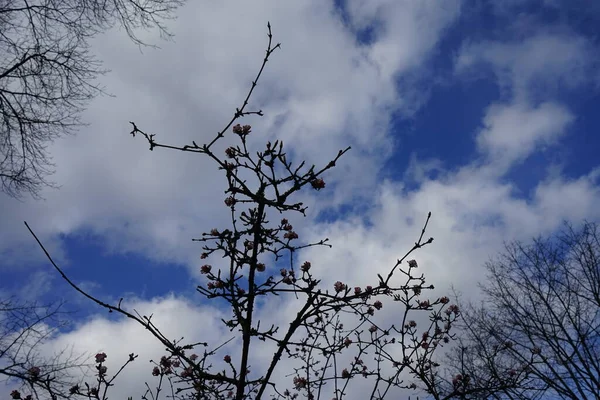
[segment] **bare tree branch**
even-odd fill
[[[182,4],[185,0],[0,0],[0,190],[19,199],[27,192],[37,198],[42,187],[55,185],[46,179],[53,171],[53,164],[46,147],[59,137],[72,134],[83,125],[80,116],[88,102],[96,96],[105,92],[96,82],[97,78],[107,72],[90,51],[89,40],[96,35],[118,25],[125,30],[133,42],[141,46],[146,44],[135,34],[138,29],[158,28],[162,37],[171,38],[164,21],[173,17],[174,10]]]
[[[493,382],[495,398],[532,399],[544,396],[563,399],[600,399],[600,237],[596,223],[586,222],[579,231],[566,224],[560,233],[552,237],[535,239],[531,245],[517,242],[506,244],[504,253],[486,265],[490,276],[481,285],[485,296],[481,305],[469,307],[463,319],[465,331],[459,349],[451,357],[459,371],[472,377],[472,386]]]

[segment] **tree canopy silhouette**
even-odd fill
[[[553,398],[564,399],[600,399],[600,234],[597,223],[587,222],[578,230],[567,224],[554,236],[536,239],[530,244],[515,242],[508,244],[501,255],[487,264],[488,279],[481,284],[484,296],[480,305],[463,307],[462,332],[459,336],[459,345],[450,356],[450,361],[462,378],[459,382],[447,382],[447,386],[457,385],[469,387],[487,385],[487,391],[480,392],[480,398],[519,399]],[[470,377],[466,383],[464,377]]]
[[[136,35],[137,28],[157,28],[163,37],[171,37],[165,26],[165,19],[173,18],[175,9],[183,4],[183,0],[0,0],[0,189],[12,197],[22,197],[26,192],[37,198],[42,187],[54,185],[46,178],[53,172],[53,164],[46,148],[52,141],[64,135],[73,133],[83,124],[79,116],[87,103],[104,90],[95,80],[106,71],[90,50],[89,39],[115,26],[122,27],[132,41],[139,45],[148,45]]]

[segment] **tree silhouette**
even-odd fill
[[[153,322],[153,317],[127,310],[119,304],[110,304],[88,294],[71,281],[54,261],[27,225],[55,268],[73,288],[96,304],[138,322],[165,347],[165,354],[149,371],[157,380],[153,383],[146,382],[145,399],[157,400],[167,387],[169,397],[204,399],[323,399],[357,397],[375,399],[392,398],[417,389],[419,381],[440,365],[434,361],[435,351],[452,339],[451,329],[459,314],[458,306],[449,304],[449,297],[427,298],[424,293],[433,288],[418,271],[418,262],[408,257],[415,251],[433,242],[433,238],[424,239],[431,214],[427,216],[420,234],[412,246],[384,275],[378,274],[360,286],[351,287],[340,280],[329,286],[322,283],[322,267],[300,257],[302,250],[314,246],[330,246],[328,238],[315,242],[304,242],[290,222],[287,215],[305,214],[306,208],[296,197],[301,190],[327,191],[325,175],[350,148],[342,149],[320,167],[290,161],[281,141],[267,142],[263,150],[253,153],[248,148],[253,136],[252,126],[235,123],[243,117],[264,115],[261,110],[247,110],[250,98],[270,57],[280,46],[273,44],[270,24],[268,24],[268,46],[260,69],[247,95],[226,126],[207,144],[168,145],[158,142],[155,135],[147,133],[132,122],[132,135],[146,140],[151,149],[166,148],[208,157],[224,175],[228,184],[223,199],[231,218],[227,228],[212,228],[196,240],[201,244],[201,258],[206,260],[200,271],[206,279],[196,289],[206,301],[225,305],[231,314],[221,321],[233,335],[229,338],[214,338],[201,344],[166,337]],[[122,368],[110,377],[104,364],[107,354],[99,353],[96,357],[97,378],[95,383],[72,387],[69,395],[103,399]],[[292,303],[295,310],[284,324],[275,324],[259,319],[259,305],[283,299]],[[377,317],[384,307],[399,306],[392,322]],[[259,344],[262,354],[271,354],[268,362],[261,364],[251,350]],[[126,364],[135,360],[138,355],[130,354]]]
[[[40,352],[42,345],[60,329],[68,325],[68,315],[63,309],[63,302],[44,304],[34,302],[26,302],[20,301],[13,297],[8,297],[0,301],[0,382],[8,384],[19,385],[25,390],[35,395],[50,393],[56,393],[59,397],[63,393],[68,393],[68,389],[79,380],[82,371],[86,369],[85,357],[81,355],[76,355],[68,349],[64,349],[57,354],[47,355]]]
[[[46,179],[52,172],[53,165],[47,150],[47,145],[57,138],[72,133],[82,125],[80,115],[86,104],[104,90],[94,81],[107,71],[89,50],[89,39],[117,24],[122,27],[137,45],[147,45],[134,34],[137,28],[158,28],[164,38],[170,36],[162,21],[171,17],[175,10],[184,0],[42,0],[0,0],[0,176],[1,190],[13,197],[21,197],[26,192],[38,198],[41,187],[53,184]]]
[[[451,363],[460,374],[470,377],[467,387],[488,386],[489,391],[481,391],[481,398],[524,399],[548,398],[571,399],[600,399],[600,238],[597,223],[587,222],[578,230],[567,224],[559,233],[551,237],[535,239],[531,245],[517,242],[506,245],[504,253],[487,264],[488,279],[481,284],[484,295],[481,305],[465,307],[461,324],[464,328],[460,336],[460,344],[450,356]]]

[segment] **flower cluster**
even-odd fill
[[[250,125],[246,125],[242,126],[239,124],[235,124],[232,129],[234,133],[241,136],[245,136],[249,134],[251,131],[251,127]]]
[[[325,183],[323,179],[319,178],[311,181],[311,185],[314,189],[318,191],[324,188],[325,187]]]
[[[32,379],[37,379],[39,376],[41,372],[41,369],[38,367],[34,366],[29,369],[28,372]]]
[[[340,281],[336,281],[338,282],[335,282],[334,287],[335,292],[338,293],[345,291],[347,287],[347,285],[346,285]]]
[[[31,394],[28,395],[24,397],[22,397],[20,392],[17,390],[13,390],[10,394],[11,398],[15,400],[32,400],[33,398]]]
[[[236,156],[237,150],[233,147],[228,147],[225,151],[226,155],[230,158],[234,158]]]
[[[296,389],[302,389],[306,387],[308,382],[306,378],[304,377],[295,376],[293,379],[293,383]]]
[[[224,201],[225,205],[229,207],[230,207],[236,204],[236,201],[234,197],[232,196],[228,196]]]
[[[106,353],[102,352],[103,353],[97,353],[95,357],[95,362],[98,363],[102,363],[106,360],[107,356]]]
[[[458,315],[459,313],[459,307],[456,305],[449,305],[445,312],[448,315],[455,314],[453,315]]]
[[[452,382],[453,385],[455,390],[460,391],[466,387],[470,381],[470,377],[467,375],[458,374],[453,377]]]
[[[207,274],[211,272],[212,266],[210,265],[203,265],[201,268],[201,273],[203,274]]]

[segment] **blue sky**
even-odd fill
[[[134,306],[174,314],[173,309],[189,311],[188,320],[207,310],[193,291],[200,278],[200,246],[190,239],[228,222],[220,191],[226,182],[207,159],[160,149],[150,153],[145,143],[128,135],[130,119],[165,142],[177,144],[206,141],[228,121],[258,69],[266,42],[266,22],[271,21],[275,40],[281,42],[253,98],[266,117],[250,119],[255,147],[268,140],[283,139],[295,158],[325,164],[340,148],[353,147],[328,177],[326,190],[302,195],[310,209],[307,219],[293,221],[305,238],[331,237],[333,250],[308,250],[304,256],[320,266],[325,283],[340,280],[363,285],[373,281],[374,269],[383,271],[415,241],[428,210],[434,212],[429,234],[435,237],[434,245],[416,255],[428,279],[442,292],[452,286],[475,298],[474,283],[484,278],[483,263],[502,249],[503,241],[549,234],[566,221],[598,220],[600,196],[600,114],[600,5],[585,0],[427,1],[371,0],[280,2],[261,0],[251,6],[242,2],[189,2],[170,25],[176,41],[160,43],[162,49],[141,52],[116,29],[94,41],[92,48],[111,70],[101,81],[114,96],[94,99],[83,117],[90,125],[50,146],[57,172],[53,179],[62,189],[44,191],[45,201],[18,201],[0,195],[0,291],[41,299],[66,298],[81,318],[72,331],[50,344],[77,343],[81,349],[118,351],[125,344],[94,336],[94,325],[120,333],[122,340],[150,347],[150,342],[140,342],[128,322],[105,321],[106,315],[77,298],[53,272],[21,222],[26,219],[74,280],[104,299],[126,298]],[[173,317],[167,324],[193,336],[200,333]],[[141,34],[150,41],[159,41],[155,32]]]

